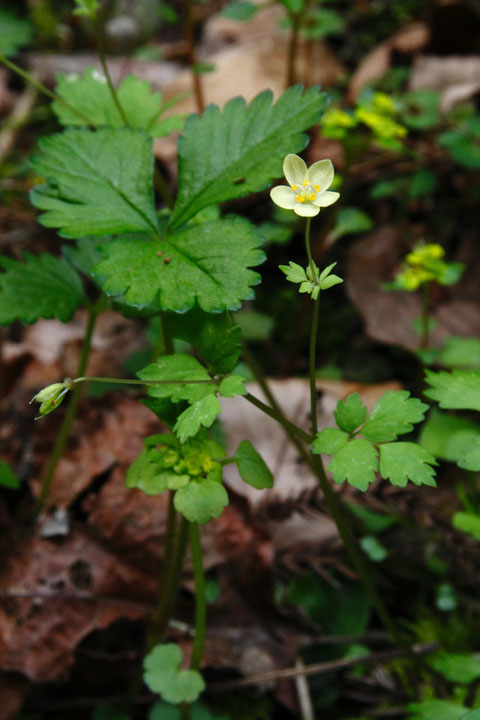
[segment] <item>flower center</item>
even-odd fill
[[[320,192],[320,187],[316,184],[312,184],[309,180],[305,180],[301,185],[296,184],[292,185],[292,189],[296,194],[296,201],[300,203],[307,202],[313,202],[315,199],[318,192]]]

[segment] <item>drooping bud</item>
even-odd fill
[[[40,403],[40,407],[39,410],[40,414],[36,419],[44,416],[56,409],[72,386],[72,381],[68,378],[62,383],[54,383],[44,388],[32,398],[31,403],[35,401]]]

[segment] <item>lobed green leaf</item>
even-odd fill
[[[180,669],[183,658],[182,650],[176,645],[172,643],[155,646],[144,659],[144,680],[149,689],[161,695],[164,700],[173,704],[188,703],[194,702],[205,688],[205,684],[201,675],[198,671]]]
[[[352,433],[366,420],[367,410],[363,405],[359,393],[353,393],[344,400],[339,400],[337,407],[334,413],[335,420],[339,428],[347,433]]]
[[[423,418],[428,406],[416,398],[411,398],[408,391],[395,391],[389,390],[379,399],[362,428],[362,435],[368,440],[375,442],[387,442],[396,440],[397,436],[411,431],[414,424],[420,422]]]
[[[420,445],[408,442],[383,443],[380,447],[380,472],[383,478],[389,480],[394,486],[405,487],[409,479],[417,485],[425,485],[436,487],[436,483],[434,479],[435,471],[432,465],[438,465],[434,457]]]
[[[441,408],[450,409],[465,409],[480,410],[480,371],[474,370],[464,370],[456,369],[451,372],[442,371],[438,372],[426,371],[426,378],[429,386],[425,391],[426,396],[438,402]]]
[[[378,469],[378,457],[376,449],[373,444],[362,438],[358,438],[351,441],[338,452],[329,464],[328,469],[337,483],[341,483],[346,480],[351,485],[362,491],[366,491],[369,484],[374,482],[375,478],[375,473]]]
[[[180,489],[175,493],[174,502],[175,509],[183,515],[188,521],[202,524],[220,516],[223,510],[228,504],[228,496],[226,491],[222,484],[214,480],[209,479],[197,481],[193,479],[188,485]]]
[[[236,198],[264,189],[276,178],[281,175],[283,159],[289,153],[300,152],[308,142],[304,131],[318,121],[327,103],[327,96],[316,87],[309,88],[304,93],[301,86],[290,87],[273,105],[273,94],[268,90],[261,93],[247,106],[243,98],[235,98],[229,101],[221,111],[216,105],[209,105],[201,116],[190,116],[178,144],[179,164],[179,191],[170,222],[172,227],[180,227],[204,207]]]

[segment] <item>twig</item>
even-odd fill
[[[256,686],[284,679],[292,679],[300,676],[319,675],[336,670],[347,669],[361,663],[383,663],[401,657],[405,657],[409,655],[404,649],[390,649],[354,658],[349,658],[312,664],[301,667],[295,667],[282,670],[267,672],[238,679],[215,684],[211,688],[220,691],[224,691],[242,687]],[[411,651],[416,656],[429,654],[438,649],[438,643],[411,645]]]

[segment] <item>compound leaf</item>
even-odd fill
[[[149,386],[148,393],[151,397],[162,398],[170,397],[175,403],[184,400],[194,403],[215,391],[215,385],[207,371],[193,356],[181,354],[160,356],[156,361],[139,371],[137,375],[140,379],[151,382],[158,381],[158,385]],[[194,383],[183,382],[190,380]]]
[[[248,391],[245,387],[245,380],[242,376],[236,375],[229,375],[228,377],[224,378],[221,382],[219,386],[219,394],[224,397],[234,397],[238,395],[246,395]]]
[[[327,103],[327,96],[316,87],[309,88],[304,93],[301,86],[290,87],[273,105],[271,91],[265,91],[256,96],[248,106],[242,98],[235,98],[229,101],[221,111],[216,105],[209,105],[201,116],[190,115],[178,144],[179,160],[179,192],[171,219],[171,227],[179,227],[204,207],[262,190],[282,173],[282,163],[285,155],[302,151],[308,140],[304,132],[318,120]]]
[[[196,302],[206,313],[237,309],[242,301],[253,297],[252,287],[260,282],[260,275],[248,268],[264,261],[264,254],[259,248],[261,238],[255,229],[247,220],[237,217],[229,217],[221,220],[188,227],[176,232],[168,234],[160,240],[133,237],[114,240],[101,248],[106,258],[96,266],[95,273],[107,294],[112,295],[124,293],[126,302],[136,306],[144,306],[152,303],[157,297],[163,310],[183,312],[192,308]]]
[[[248,440],[243,440],[240,443],[232,459],[236,464],[243,480],[248,484],[257,489],[269,488],[273,487],[274,478],[268,467],[258,452]]]
[[[380,472],[383,478],[389,480],[394,486],[405,487],[409,479],[416,485],[425,485],[436,487],[436,483],[434,479],[435,471],[432,465],[438,465],[434,457],[423,447],[414,443],[406,442],[397,442],[393,443],[387,443],[380,446]]]
[[[205,684],[202,677],[198,671],[180,669],[183,658],[182,650],[176,645],[172,643],[156,645],[144,659],[144,680],[149,689],[161,695],[164,700],[173,704],[188,703],[194,702],[205,688]]]
[[[359,393],[353,393],[347,397],[344,401],[340,400],[337,404],[336,411],[334,411],[334,416],[337,424],[340,429],[348,433],[354,432],[365,420],[367,414],[367,410],[363,405]]]
[[[444,371],[438,372],[426,371],[426,377],[427,381],[430,386],[425,392],[426,396],[438,402],[441,408],[450,409],[465,409],[480,410],[480,371],[474,370],[464,370],[456,369],[451,372]]]
[[[31,193],[31,199],[34,206],[44,211],[38,220],[46,226],[58,228],[63,237],[80,238],[89,235],[100,236],[115,233],[143,231],[157,231],[157,221],[153,197],[152,173],[153,165],[152,142],[142,132],[128,128],[111,129],[103,128],[97,131],[72,128],[60,133],[43,139],[38,143],[43,154],[33,157],[31,164],[35,172],[46,179],[47,184],[37,186]]]
[[[180,489],[175,493],[174,502],[175,509],[179,512],[183,514],[185,518],[191,522],[201,523],[205,523],[214,518],[218,518],[227,504],[228,506],[228,496],[226,491],[221,483],[210,479],[203,479],[199,481],[193,479],[188,485]]]
[[[167,489],[171,473],[167,471],[163,471],[155,461],[155,457],[150,449],[144,448],[127,470],[125,482],[127,488],[138,488],[148,495],[155,495],[160,494]]]
[[[6,271],[0,274],[0,325],[9,324],[17,319],[25,323],[32,323],[41,318],[57,318],[64,322],[69,320],[84,298],[83,286],[80,278],[74,269],[63,259],[44,253],[37,256],[25,253],[25,263],[0,256],[0,266]]]
[[[369,484],[375,481],[375,473],[378,469],[378,458],[376,449],[371,443],[364,439],[360,438],[351,441],[340,450],[331,461],[328,469],[337,483],[342,483],[345,479],[351,485],[362,491],[367,490]]]
[[[428,406],[416,398],[411,398],[409,391],[395,391],[389,390],[379,399],[362,428],[362,436],[374,442],[387,442],[396,440],[397,436],[411,431],[414,424],[420,422],[423,418]]]

